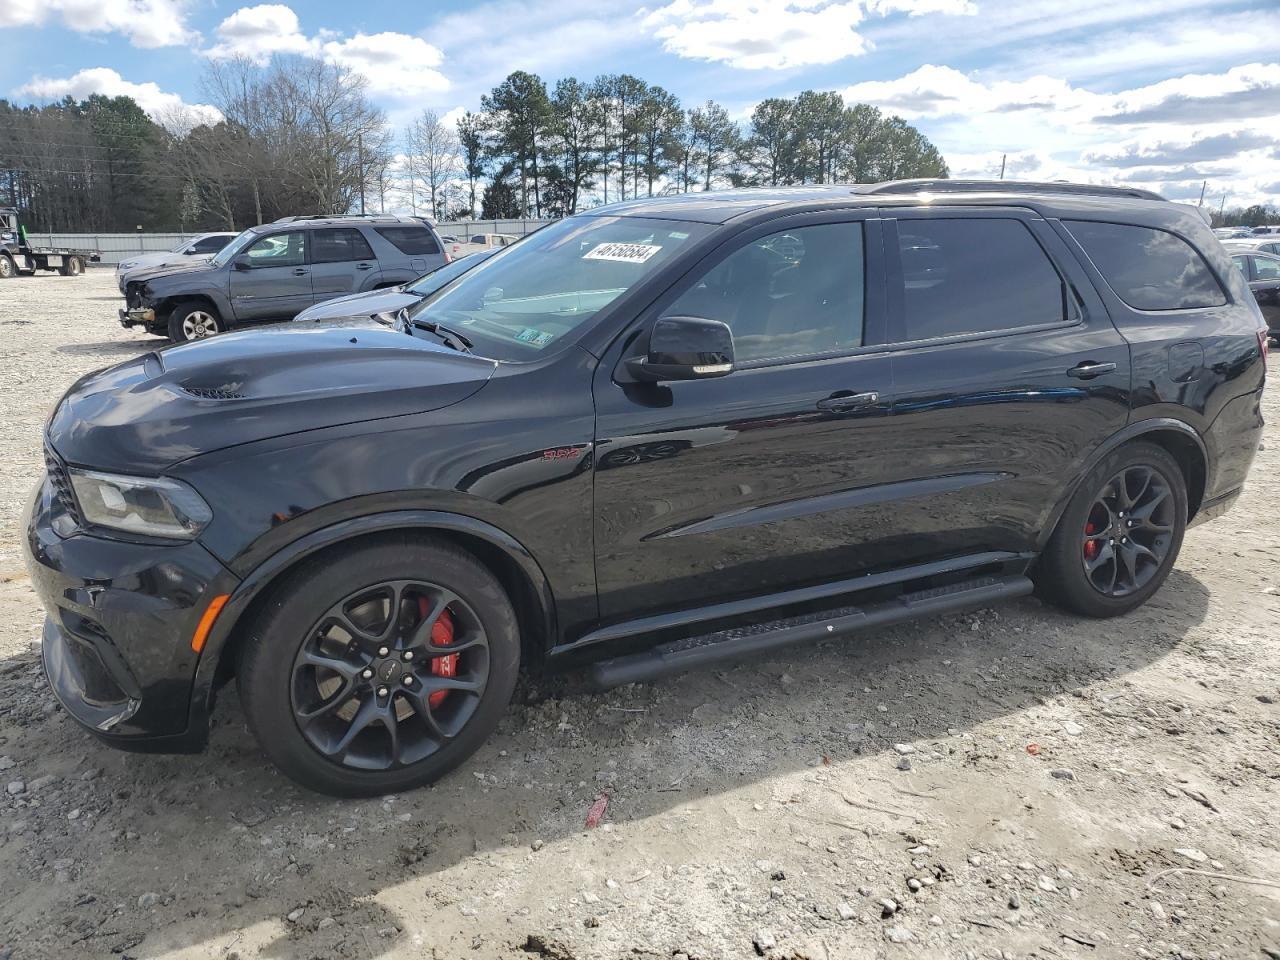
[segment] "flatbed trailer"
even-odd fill
[[[100,261],[100,255],[93,251],[69,248],[51,247],[36,247],[29,244],[25,230],[19,223],[17,210],[13,208],[0,208],[0,279],[7,279],[19,275],[30,275],[40,271],[56,271],[65,276],[75,276],[83,273],[87,263]]]

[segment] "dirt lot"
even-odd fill
[[[435,788],[377,801],[338,802],[299,791],[266,765],[244,727],[232,689],[221,698],[210,750],[201,757],[129,756],[102,748],[64,715],[46,690],[32,645],[43,617],[21,566],[18,521],[24,497],[41,470],[40,430],[51,405],[78,375],[161,343],[117,326],[113,283],[106,270],[81,278],[44,277],[0,282],[0,724],[0,960],[71,957],[199,958],[458,957],[637,958],[1038,957],[1280,958],[1280,542],[1274,486],[1280,443],[1260,452],[1248,493],[1228,517],[1190,532],[1174,575],[1151,603],[1129,619],[1091,624],[1031,601],[827,643],[772,660],[599,695],[524,696],[480,755]],[[610,799],[600,827],[585,830],[587,811],[602,794]],[[1280,422],[1274,390],[1268,418]]]

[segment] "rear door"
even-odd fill
[[[312,288],[314,301],[319,302],[354,292],[370,289],[376,284],[379,273],[379,265],[369,244],[361,232],[353,227],[318,229],[311,231]]]
[[[947,208],[884,211],[889,295],[888,341],[893,345],[893,429],[885,459],[899,481],[928,481],[927,492],[902,506],[896,519],[904,526],[898,548],[918,559],[978,550],[1031,551],[1075,465],[1091,450],[1125,426],[1129,415],[1130,351],[1102,303],[1063,241],[1033,212],[1019,209]]]
[[[236,319],[251,320],[292,317],[312,303],[312,281],[308,256],[306,231],[291,231],[268,235],[256,241],[234,260],[230,267],[229,292]]]
[[[1280,332],[1280,258],[1257,255],[1247,257],[1250,269],[1249,278],[1249,286],[1255,297],[1273,336]]]

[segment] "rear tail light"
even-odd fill
[[[1262,328],[1257,334],[1261,356],[1264,362],[1267,360],[1269,351],[1269,339],[1270,333],[1268,328]]]

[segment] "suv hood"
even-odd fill
[[[497,369],[495,361],[460,353],[428,340],[387,330],[283,328],[230,334],[160,350],[82,378],[64,395],[49,424],[48,437],[55,450],[72,465],[135,474],[157,475],[182,460],[235,445],[326,427],[430,411],[461,401],[479,389]]]
[[[213,257],[190,258],[196,262],[186,261],[164,265],[142,266],[129,269],[122,275],[126,282],[130,283],[147,281],[162,277],[200,272],[213,272],[218,269],[209,267]]]

